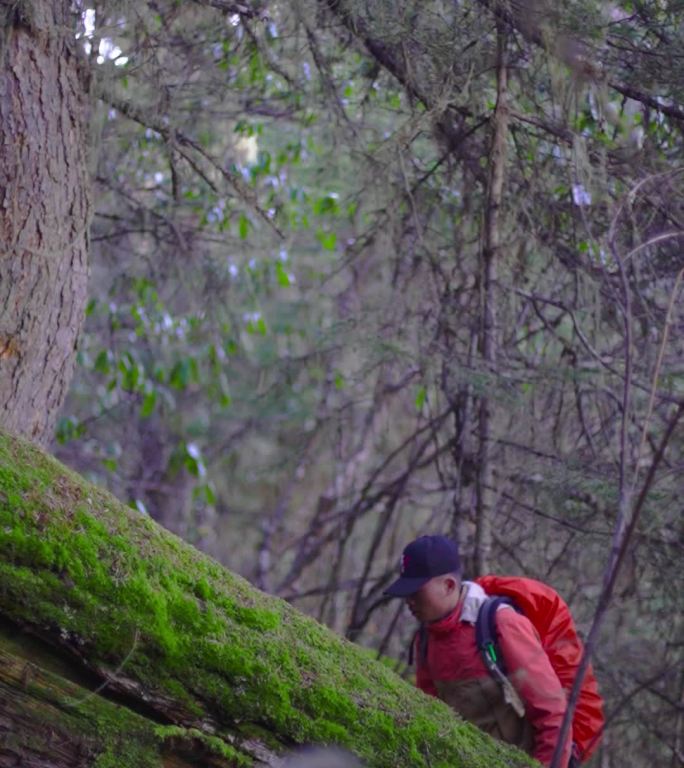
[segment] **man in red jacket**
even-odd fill
[[[406,546],[402,556],[400,577],[385,592],[391,596],[405,598],[410,611],[421,624],[413,649],[417,664],[417,685],[425,692],[444,700],[459,714],[491,735],[526,751],[546,766],[550,766],[566,708],[566,695],[531,622],[509,606],[500,606],[496,615],[500,647],[507,672],[507,681],[502,684],[490,676],[477,646],[475,629],[479,608],[488,596],[478,584],[462,580],[458,549],[452,541],[442,536],[423,536]],[[568,766],[571,758],[572,742],[568,736],[560,765]]]

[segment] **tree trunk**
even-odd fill
[[[98,768],[277,765],[282,752],[298,743],[338,743],[354,751],[368,767],[423,768],[430,766],[513,768],[532,765],[531,758],[498,744],[455,717],[446,705],[422,694],[365,651],[342,639],[278,598],[267,596],[142,515],[116,501],[109,493],[90,485],[29,444],[0,432],[0,768],[19,765],[33,768],[91,766]]]
[[[482,293],[481,326],[481,350],[485,372],[492,382],[496,373],[499,332],[497,318],[497,306],[500,300],[500,291],[498,283],[498,262],[500,257],[501,241],[500,207],[502,203],[506,161],[506,146],[508,130],[506,36],[503,21],[497,23],[497,102],[493,117],[493,131],[488,188],[484,221],[481,289]],[[479,421],[479,449],[478,496],[476,522],[475,563],[476,573],[480,575],[488,572],[490,568],[489,562],[492,546],[492,520],[497,496],[494,473],[495,458],[494,454],[495,444],[496,404],[490,393],[485,393],[480,402]]]
[[[0,260],[0,425],[45,446],[52,438],[57,415],[65,397],[74,366],[76,345],[83,320],[87,297],[87,250],[90,198],[87,163],[86,126],[87,89],[74,46],[68,2],[38,1],[0,4]]]

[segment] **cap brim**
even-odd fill
[[[384,592],[384,594],[394,597],[406,597],[411,595],[418,591],[421,587],[429,581],[430,577],[411,578],[401,577],[388,587]]]

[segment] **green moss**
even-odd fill
[[[353,724],[358,714],[358,706],[347,692],[338,690],[328,685],[317,683],[301,693],[299,697],[303,708],[314,716],[318,713],[325,713],[328,718],[347,725]]]
[[[174,710],[193,723],[201,712],[228,730],[243,733],[255,729],[274,733],[281,743],[321,742],[343,744],[357,752],[369,766],[417,767],[447,764],[453,768],[530,765],[530,760],[497,744],[460,721],[444,705],[421,694],[364,651],[338,637],[282,601],[259,593],[244,581],[101,490],[85,482],[36,449],[0,434],[0,613],[39,626],[44,634],[73,640],[94,666],[116,669],[125,661],[125,674],[152,693],[174,700]],[[103,752],[100,768],[110,759]]]
[[[209,584],[205,578],[200,578],[196,583],[194,588],[194,592],[196,596],[204,600],[209,600],[212,594]]]
[[[120,743],[110,746],[96,757],[93,763],[93,768],[161,768],[162,764],[160,756],[155,750],[151,749],[142,750],[131,744],[129,739],[128,743]]]
[[[309,740],[313,743],[318,743],[342,746],[353,749],[355,745],[352,741],[351,733],[345,727],[336,722],[321,718],[313,721]]]
[[[187,728],[176,726],[158,726],[154,730],[156,736],[163,745],[171,742],[172,749],[177,749],[177,742],[184,743],[196,759],[202,751],[222,757],[236,768],[248,768],[253,765],[252,759],[220,738],[206,734],[195,728]]]
[[[80,680],[74,682],[71,667],[63,660],[54,660],[48,656],[46,647],[38,641],[24,638],[17,643],[16,631],[9,632],[9,627],[3,625],[0,629],[0,666],[2,670],[2,690],[10,693],[7,704],[17,721],[31,723],[32,728],[20,729],[12,735],[12,743],[5,744],[19,753],[49,754],[57,743],[76,744],[82,754],[92,756],[93,765],[101,767],[116,766],[123,768],[162,768],[160,743],[154,732],[154,725],[138,714],[93,694]],[[27,658],[33,660],[27,666]],[[81,676],[77,670],[75,677]]]

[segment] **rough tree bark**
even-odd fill
[[[27,442],[0,433],[0,768],[20,765],[35,768],[128,768],[279,765],[281,753],[300,743],[338,743],[357,753],[367,767],[520,768],[533,765],[532,759],[500,744],[456,718],[448,707],[407,684],[371,654],[337,636],[281,600],[261,593],[144,516],[117,502],[111,495],[89,484]]]
[[[76,344],[82,324],[87,298],[87,249],[90,197],[87,158],[86,116],[88,92],[86,76],[75,50],[68,1],[27,0],[0,3],[0,426],[44,445],[50,441],[58,413],[72,375]]]

